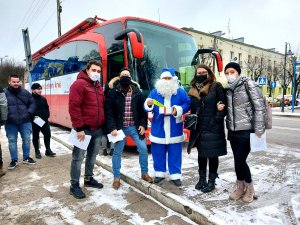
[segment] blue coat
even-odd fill
[[[190,99],[187,94],[182,88],[177,88],[177,95],[172,95],[171,98],[164,98],[162,95],[158,94],[157,90],[155,89],[150,93],[144,105],[145,111],[149,112],[153,111],[153,115],[151,128],[150,141],[154,143],[161,144],[170,144],[179,143],[184,141],[183,128],[183,124],[182,115],[186,113],[190,110]],[[148,99],[153,99],[164,105],[164,107],[160,107],[156,105],[152,105],[150,108],[146,103]],[[171,115],[173,106],[178,111],[176,116]]]

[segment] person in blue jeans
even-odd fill
[[[6,135],[8,139],[9,149],[11,158],[11,162],[8,167],[9,170],[13,169],[17,166],[18,162],[18,150],[17,145],[18,133],[20,133],[22,140],[23,159],[23,163],[28,164],[33,164],[37,163],[30,157],[30,146],[32,129],[31,122],[35,108],[35,104],[32,95],[26,90],[22,88],[20,84],[20,80],[18,75],[10,75],[8,82],[9,86],[4,90],[7,100],[8,111],[7,120],[5,126]]]
[[[139,84],[133,81],[131,78],[130,72],[128,68],[123,68],[120,72],[119,76],[112,79],[109,83],[109,90],[106,96],[105,112],[106,124],[106,128],[111,135],[116,136],[118,130],[123,130],[126,137],[130,136],[136,144],[139,155],[139,161],[141,169],[141,178],[147,182],[151,183],[153,182],[152,178],[148,174],[148,152],[145,137],[145,130],[147,127],[147,113],[143,110],[144,98],[139,88]],[[113,188],[118,189],[120,186],[120,179],[121,159],[126,140],[125,137],[124,139],[115,143],[112,159],[112,164],[114,176]]]

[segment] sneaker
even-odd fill
[[[148,175],[148,173],[144,174],[143,174],[141,178],[145,181],[149,183],[153,183],[153,181],[152,177]]]
[[[56,153],[52,152],[52,150],[51,149],[47,149],[45,153],[45,155],[51,157],[55,157],[56,155]]]
[[[83,192],[79,186],[80,185],[71,185],[70,188],[70,194],[74,196],[74,197],[78,199],[82,199],[86,197],[85,193]]]
[[[180,179],[175,179],[177,180],[172,180],[173,183],[178,187],[182,185],[182,183]]]
[[[164,177],[155,177],[154,179],[154,183],[158,183],[165,179]]]
[[[118,178],[114,178],[113,184],[112,185],[114,189],[119,189],[121,184],[120,183],[120,179]]]
[[[35,162],[32,158],[29,157],[23,160],[24,165],[25,164],[29,164],[33,165],[36,164],[36,160]]]
[[[18,161],[17,160],[13,160],[13,162],[12,160],[8,167],[9,170],[11,170],[15,168],[18,164]]]
[[[84,186],[87,187],[91,187],[100,189],[103,188],[103,184],[98,182],[99,181],[97,181],[92,177],[89,178],[85,177],[84,180]]]

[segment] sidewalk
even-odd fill
[[[141,191],[151,196],[168,207],[188,217],[197,223],[202,224],[234,224],[239,225],[287,224],[300,224],[300,174],[299,170],[300,166],[300,148],[293,149],[277,145],[268,145],[268,151],[262,152],[251,153],[248,160],[253,177],[256,192],[259,196],[257,200],[249,204],[244,204],[241,200],[237,201],[230,201],[228,198],[229,193],[232,189],[236,178],[234,170],[233,158],[229,145],[228,148],[228,155],[220,158],[219,177],[216,188],[213,192],[206,194],[194,189],[194,187],[198,180],[197,152],[194,148],[189,156],[186,152],[186,143],[183,150],[183,160],[182,177],[183,185],[179,188],[175,187],[169,180],[169,177],[159,185],[149,184],[140,179],[140,171],[138,161],[138,156],[136,152],[124,152],[122,160],[121,178],[124,185],[124,181],[135,187]],[[111,157],[97,156],[97,164],[111,172]],[[53,138],[63,144],[70,147],[64,140],[67,140],[67,134],[63,134],[55,135],[53,132]],[[149,174],[153,176],[153,163],[151,155],[149,155]]]
[[[291,107],[291,106],[284,108],[284,112],[281,112],[281,107],[276,107],[272,108],[272,115],[275,116],[279,116],[294,117],[298,117],[296,118],[300,117],[300,106],[295,106],[294,111],[295,112],[292,112]]]

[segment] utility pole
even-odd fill
[[[61,35],[61,19],[60,15],[62,11],[62,8],[60,4],[60,0],[57,0],[57,15],[58,29],[58,37],[62,36]]]

